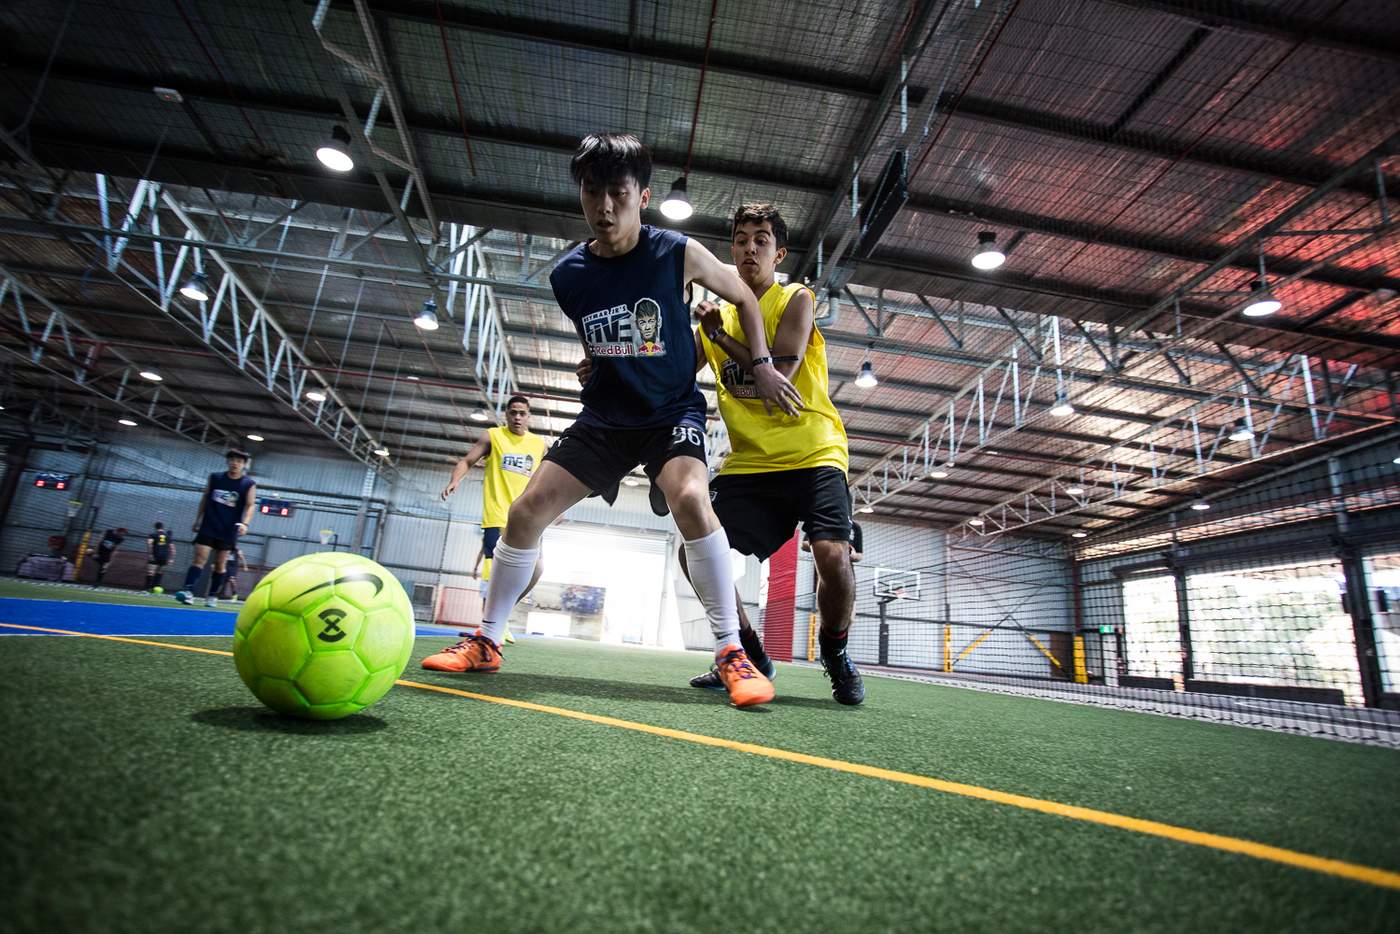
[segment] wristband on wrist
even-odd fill
[[[717,342],[724,333],[723,328],[716,328],[706,332],[706,337],[713,342]]]
[[[773,357],[771,356],[752,357],[751,367],[755,368],[762,365],[773,365]]]

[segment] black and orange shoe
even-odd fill
[[[498,646],[488,638],[478,633],[471,635],[442,651],[424,658],[421,665],[424,669],[457,673],[470,671],[486,673],[499,671],[501,662],[501,655]]]
[[[776,696],[771,681],[752,665],[742,647],[736,644],[723,647],[717,658],[716,668],[733,705],[737,707],[746,707],[771,701]]]
[[[718,662],[706,672],[692,678],[689,682],[691,687],[717,691],[726,691],[725,684],[719,673]],[[776,677],[776,668],[772,660],[766,659],[756,666],[760,673],[772,682]]]

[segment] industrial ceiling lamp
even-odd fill
[[[984,525],[984,521],[980,518],[973,518],[968,520],[968,524],[974,527],[980,528]]]
[[[1227,438],[1233,442],[1241,442],[1248,441],[1254,437],[1254,433],[1244,418],[1238,418],[1234,424],[1233,429]]]
[[[318,403],[324,402],[327,397],[325,393],[315,389],[306,391],[304,395],[307,400]]]
[[[660,205],[661,213],[667,218],[673,221],[683,221],[691,217],[694,210],[687,194],[687,178],[683,176],[675,181],[669,193]]]
[[[439,325],[436,313],[436,302],[431,298],[424,301],[422,307],[413,320],[414,325],[421,330],[434,331],[438,329]]]
[[[949,475],[947,470],[940,467],[932,469],[929,475],[931,479],[939,480],[946,479]]]
[[[138,373],[140,377],[149,381],[155,382],[159,382],[163,381],[163,377],[157,372],[153,370],[142,370]]]
[[[992,231],[981,231],[978,235],[978,246],[971,259],[971,264],[977,269],[987,271],[996,269],[1004,264],[1006,257],[996,244],[996,234]]]
[[[470,418],[475,421],[479,422],[483,422],[487,421],[489,417],[484,409],[479,408],[470,414]]]
[[[191,278],[186,281],[179,291],[182,296],[193,301],[204,302],[208,301],[208,279],[204,272],[198,270]]]
[[[390,453],[388,447],[380,446],[373,449],[373,453],[378,456],[387,458]]]
[[[317,149],[316,154],[319,161],[328,168],[334,171],[344,173],[354,168],[354,161],[349,152],[350,136],[346,129],[338,124],[333,127],[330,139]]]
[[[857,509],[857,512],[861,514],[871,514],[875,511],[873,507],[869,505],[863,505]]]
[[[878,383],[872,364],[869,360],[862,362],[860,372],[854,381],[856,386],[867,389],[875,387]]]
[[[1072,537],[1078,539],[1086,538],[1088,533],[1081,531],[1076,531],[1072,533]]]
[[[1087,489],[1081,484],[1077,483],[1066,487],[1065,491],[1068,495],[1075,496],[1083,496]]]
[[[1075,414],[1075,409],[1069,401],[1064,391],[1057,391],[1055,404],[1049,410],[1049,414],[1055,417],[1059,418],[1071,416]]]
[[[262,442],[265,440],[264,436],[255,433],[245,434],[246,439],[256,442]]]
[[[1281,309],[1282,304],[1275,296],[1267,282],[1261,279],[1251,281],[1250,285],[1251,297],[1242,309],[1242,314],[1247,317],[1263,317],[1273,314]]]
[[[1191,504],[1191,509],[1197,511],[1207,511],[1211,509],[1211,504],[1203,500],[1197,500]]]

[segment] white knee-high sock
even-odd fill
[[[528,586],[540,553],[539,546],[528,549],[516,549],[502,542],[497,544],[483,614],[482,633],[498,645],[504,636],[509,614]]]
[[[739,625],[727,536],[722,528],[708,535],[693,541],[684,541],[685,556],[691,582],[704,607],[716,640],[717,651],[728,645],[739,645],[738,629]]]

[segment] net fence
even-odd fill
[[[855,661],[870,668],[951,684],[1400,746],[1400,508],[1400,444],[1390,439],[1341,455],[1315,458],[1217,499],[1208,512],[1189,504],[1086,539],[974,536],[861,516],[866,550],[854,568],[856,591],[849,647]],[[816,660],[820,615],[812,560],[803,555],[797,566],[793,658]]]

